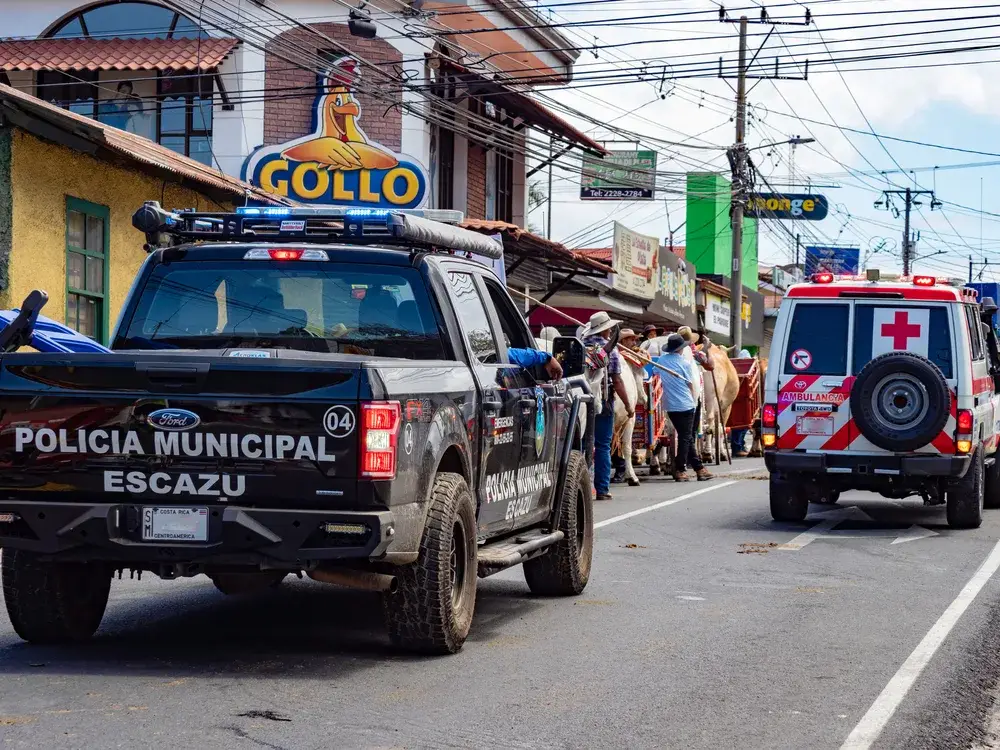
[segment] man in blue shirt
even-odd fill
[[[680,482],[691,481],[685,470],[688,464],[695,470],[698,481],[706,481],[712,478],[711,474],[705,469],[697,453],[695,442],[695,421],[697,402],[694,382],[698,375],[694,363],[685,358],[682,353],[687,343],[680,334],[671,334],[668,338],[663,352],[656,362],[674,375],[664,374],[661,379],[666,410],[675,430],[677,443],[674,464],[673,478]]]

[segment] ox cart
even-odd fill
[[[672,470],[676,440],[673,426],[664,407],[662,383],[660,376],[654,374],[645,381],[644,386],[646,390],[646,405],[638,405],[636,409],[636,420],[633,435],[633,462],[638,465],[648,465],[654,475],[658,473],[669,474]]]
[[[759,443],[761,409],[763,401],[764,373],[760,361],[756,358],[731,359],[738,375],[740,384],[738,394],[732,406],[726,425],[726,434],[741,430],[751,430],[754,437],[754,444]]]

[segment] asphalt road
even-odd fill
[[[3,613],[0,622],[0,748],[266,748],[288,750],[347,748],[961,748],[990,746],[1000,653],[1000,555],[992,554],[1000,535],[1000,511],[993,511],[979,530],[958,532],[946,529],[943,509],[855,494],[844,496],[833,515],[818,505],[808,526],[775,524],[767,511],[767,485],[745,473],[704,485],[652,479],[600,506],[592,581],[582,596],[558,601],[531,597],[517,569],[482,582],[473,632],[463,651],[454,657],[418,658],[393,653],[384,634],[377,596],[296,580],[272,593],[227,599],[203,579],[167,583],[155,579],[115,582],[105,621],[93,643],[78,649],[29,647],[19,642]]]

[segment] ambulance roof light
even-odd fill
[[[812,276],[812,282],[826,284],[834,282],[834,274],[830,273],[822,272],[824,273],[817,273]]]
[[[937,281],[935,277],[923,275],[915,275],[912,280],[912,283],[916,286],[934,286]]]

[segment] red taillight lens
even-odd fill
[[[936,278],[932,276],[913,276],[913,284],[917,286],[934,286],[936,283]]]
[[[832,283],[834,280],[834,275],[831,273],[818,273],[813,275],[812,280],[815,283]]]
[[[968,410],[960,410],[957,415],[957,423],[958,427],[957,432],[961,434],[970,434],[973,429],[973,413]]]
[[[362,413],[360,459],[360,473],[362,477],[374,479],[391,479],[395,477],[397,458],[397,438],[401,420],[401,410],[399,402],[372,402],[362,404]]]
[[[777,416],[777,407],[773,404],[764,404],[762,411],[762,426],[765,427],[772,428],[776,426]]]
[[[299,260],[303,253],[303,249],[283,249],[271,248],[268,252],[272,260]]]

